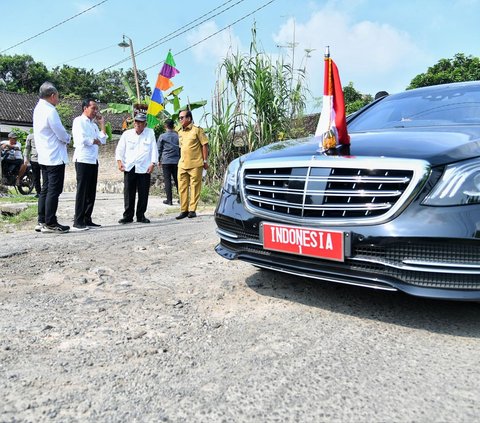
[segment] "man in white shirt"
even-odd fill
[[[147,208],[151,176],[155,165],[158,161],[158,152],[155,139],[154,131],[146,126],[146,115],[142,113],[138,113],[134,118],[134,128],[125,131],[122,135],[116,149],[116,158],[119,170],[124,172],[124,203],[125,209],[123,214],[123,218],[119,220],[119,223],[124,224],[133,222],[135,207],[136,192],[138,192],[138,199],[136,211],[136,218],[138,223],[150,223],[150,220],[145,217],[145,212]]]
[[[72,129],[72,133],[75,150],[73,157],[75,165],[77,186],[75,208],[75,214],[73,227],[77,230],[84,230],[101,226],[92,221],[92,216],[96,195],[96,190],[98,174],[98,150],[99,146],[106,143],[107,138],[104,119],[98,112],[98,104],[92,99],[87,99],[82,102],[82,107],[83,113],[74,119]],[[99,129],[95,121],[99,124],[101,129]]]
[[[38,162],[41,167],[43,184],[38,203],[38,223],[34,230],[38,232],[65,233],[69,231],[69,226],[59,224],[56,215],[59,197],[63,190],[65,171],[65,166],[68,162],[67,146],[70,142],[70,136],[66,131],[61,122],[55,106],[59,103],[59,95],[57,89],[49,82],[45,82],[40,86],[39,93],[40,99],[33,112],[33,127],[38,156]]]

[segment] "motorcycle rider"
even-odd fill
[[[16,176],[18,186],[19,181],[19,171],[23,164],[23,156],[21,150],[21,146],[20,142],[18,142],[16,133],[12,131],[8,135],[8,141],[3,141],[0,143],[0,147],[2,151],[2,155],[5,155],[2,162],[3,170],[3,175],[12,174]]]

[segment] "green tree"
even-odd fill
[[[363,94],[356,90],[353,85],[353,82],[349,82],[349,84],[343,87],[344,98],[345,104],[346,113],[347,115],[355,112],[369,103],[373,100],[372,95],[368,94]]]
[[[0,80],[3,80],[2,88],[8,91],[17,92],[37,93],[39,88],[42,83],[49,79],[50,74],[45,65],[41,62],[37,62],[29,55],[16,55],[12,56],[4,55],[0,55]]]
[[[451,59],[440,59],[438,63],[428,68],[427,72],[418,75],[413,78],[407,89],[411,89],[416,88],[433,85],[457,82],[480,80],[480,58],[472,56],[473,55],[466,56],[462,53],[458,53]]]
[[[61,101],[56,107],[58,113],[60,117],[62,124],[66,127],[71,127],[71,123],[73,118],[74,110],[72,106],[69,102],[65,101]]]
[[[146,72],[142,70],[137,70],[137,75],[139,83],[140,97],[141,99],[145,97],[151,97],[152,91],[150,88]],[[134,76],[133,69],[129,69],[124,72],[124,76],[129,83],[131,87],[135,87],[135,80]]]
[[[88,71],[84,68],[78,68],[66,65],[61,66],[63,67],[56,67],[51,72],[51,81],[56,87],[62,95],[74,95],[80,98],[92,97],[98,90],[93,70]]]
[[[78,98],[92,97],[103,103],[129,103],[129,97],[124,87],[123,80],[127,80],[131,86],[135,87],[135,81],[133,69],[108,70],[97,74],[92,70],[65,65],[58,66],[49,71],[42,62],[36,62],[30,55],[0,55],[0,89],[14,92],[37,93],[41,84],[46,81],[51,81],[57,88],[62,96],[74,95]],[[151,91],[145,71],[138,70],[138,76],[141,99],[151,96]]]
[[[126,79],[130,87],[135,87],[135,81],[132,69],[125,71],[122,69],[119,70],[111,70],[103,71],[95,75],[95,79],[97,90],[94,95],[100,102],[107,103],[129,104],[131,101],[128,93],[122,80]],[[146,74],[144,71],[138,71],[139,86],[141,99],[151,96],[151,90],[149,86]]]

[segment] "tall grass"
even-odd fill
[[[305,110],[307,89],[305,85],[305,69],[296,69],[281,57],[274,59],[259,49],[256,40],[256,30],[253,26],[250,49],[248,54],[235,53],[225,58],[219,68],[219,76],[214,95],[211,126],[209,130],[210,166],[209,179],[217,181],[221,179],[230,161],[239,156],[271,143],[298,135],[298,129],[294,126]]]

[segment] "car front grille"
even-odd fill
[[[246,206],[252,213],[294,221],[317,221],[337,223],[347,220],[357,220],[362,222],[386,220],[405,204],[411,193],[419,189],[420,182],[425,180],[428,172],[427,166],[417,161],[399,160],[376,163],[371,160],[355,160],[355,167],[352,161],[338,159],[333,162],[331,160],[310,162],[303,166],[298,165],[294,167],[287,163],[278,163],[274,165],[256,166],[254,161],[243,168],[242,191]],[[376,167],[377,164],[388,166]]]
[[[236,221],[228,217],[220,215],[216,215],[216,221],[217,227],[222,230],[235,234],[239,240],[253,240],[258,241],[260,237],[259,236],[259,230],[258,226],[254,227],[250,226],[245,226],[245,223],[241,221]]]

